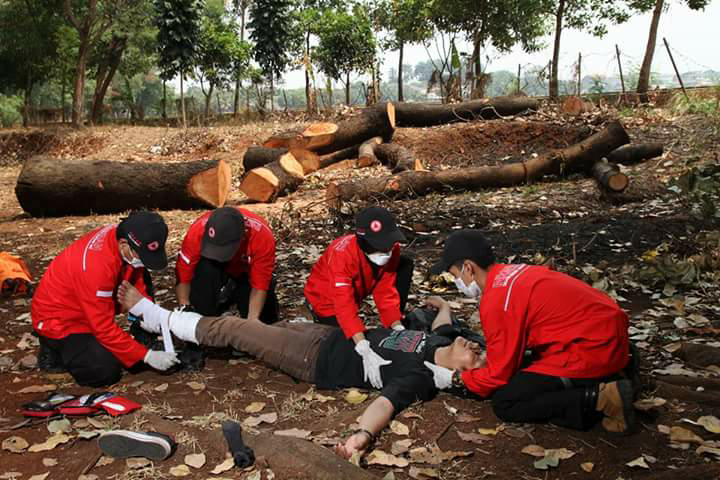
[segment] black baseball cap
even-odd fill
[[[356,234],[365,240],[370,246],[378,251],[386,252],[390,251],[395,243],[400,242],[405,242],[406,238],[397,226],[395,216],[385,208],[374,206],[366,209],[359,213],[356,218]]]
[[[226,262],[231,260],[237,251],[245,235],[245,223],[243,214],[235,208],[231,207],[222,207],[213,211],[206,224],[203,236],[201,255],[207,258],[221,262]]]
[[[430,274],[437,275],[448,270],[455,262],[463,261],[467,259],[471,260],[485,270],[496,261],[490,244],[480,230],[468,229],[464,229],[453,233],[446,238],[444,247],[441,259],[431,267]]]
[[[155,212],[143,211],[137,211],[122,219],[118,227],[118,238],[126,239],[131,248],[137,253],[145,267],[152,270],[163,270],[168,264],[165,248],[168,232],[168,228],[162,216]]]

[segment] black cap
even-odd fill
[[[356,234],[365,240],[370,246],[378,251],[386,252],[390,251],[395,243],[400,242],[405,242],[406,238],[398,228],[396,223],[396,219],[393,214],[386,209],[379,207],[371,207],[360,212],[356,218]]]
[[[463,261],[467,259],[471,260],[485,270],[494,263],[495,259],[492,248],[480,230],[467,229],[455,232],[448,236],[445,242],[441,260],[434,264],[431,268],[431,274],[436,275],[448,270],[456,262]]]
[[[145,211],[137,211],[122,220],[118,228],[118,238],[125,238],[132,249],[137,253],[145,267],[152,270],[160,270],[165,268],[168,262],[165,250],[165,245],[168,234],[168,228],[163,219],[158,213]]]
[[[237,251],[245,235],[245,227],[244,216],[236,208],[230,207],[222,207],[213,211],[206,223],[203,238],[201,256],[221,262],[226,262],[231,260]]]

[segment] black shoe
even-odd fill
[[[139,321],[132,321],[130,325],[129,331],[136,341],[151,350],[164,350],[164,347],[161,340],[160,342],[157,335],[146,331],[141,327]]]
[[[136,432],[124,430],[117,430],[104,433],[98,439],[98,444],[103,454],[113,458],[119,458],[142,457],[154,460],[164,460],[170,456],[176,444],[171,437],[163,434],[152,432]]]
[[[198,372],[204,369],[205,363],[205,354],[201,346],[188,342],[186,342],[184,347],[177,356],[180,361],[180,369],[184,371]]]
[[[40,370],[47,373],[61,373],[66,371],[65,366],[64,368],[60,354],[46,345],[41,338],[40,340],[40,344],[37,356],[37,365]]]

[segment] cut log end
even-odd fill
[[[609,189],[615,192],[622,192],[626,189],[629,184],[629,180],[626,174],[620,173],[616,173],[609,176],[607,181]]]
[[[290,152],[301,165],[305,175],[312,173],[316,171],[321,168],[320,158],[317,154],[311,151],[302,149],[292,149]]]
[[[279,185],[279,181],[273,172],[266,168],[262,167],[252,170],[245,176],[239,189],[244,192],[246,196],[252,200],[262,202],[266,202],[272,199]]]
[[[201,200],[216,207],[220,207],[224,205],[231,187],[231,170],[228,164],[222,160],[218,160],[217,167],[206,170],[197,174],[191,178],[188,184],[188,190],[191,196]]]
[[[303,131],[300,139],[294,142],[292,146],[310,150],[315,149],[329,145],[333,140],[338,129],[338,125],[334,123],[326,123],[316,123],[312,124]]]
[[[391,126],[393,130],[396,128],[396,122],[395,105],[391,102],[387,102],[386,108],[390,126]]]
[[[279,158],[278,162],[285,172],[294,177],[300,179],[304,178],[304,170],[301,164],[294,156],[291,152],[286,153],[286,154]]]

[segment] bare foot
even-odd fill
[[[352,435],[346,440],[344,444],[340,444],[336,445],[335,450],[336,454],[346,459],[350,459],[354,453],[364,450],[368,446],[369,442],[368,436],[362,433],[357,433]]]
[[[131,284],[125,280],[121,284],[118,288],[117,298],[122,307],[127,310],[131,309],[134,306],[143,298],[142,294]]]

